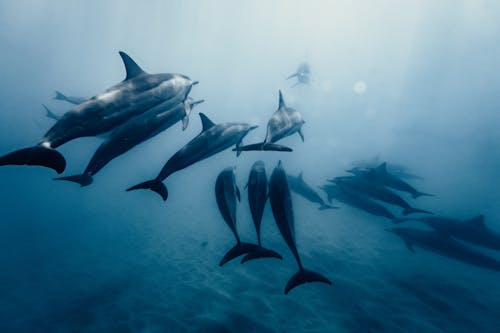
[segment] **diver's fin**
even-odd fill
[[[242,242],[238,242],[235,246],[230,249],[224,256],[219,263],[220,268],[221,267],[228,262],[244,254],[254,251],[254,250],[257,246],[258,245]]]
[[[202,125],[202,131],[205,131],[214,126],[216,125],[205,115],[206,114],[200,112],[199,115],[201,119]]]
[[[290,278],[285,288],[284,293],[287,294],[294,288],[300,285],[310,282],[322,282],[331,285],[331,281],[318,273],[304,269],[300,269],[299,271]]]
[[[411,207],[408,207],[403,210],[402,214],[406,216],[406,215],[410,214],[417,213],[434,214],[432,212],[424,210]]]
[[[279,90],[279,106],[278,108],[286,107],[283,97],[281,90]]]
[[[48,148],[41,145],[31,147],[18,150],[0,157],[0,166],[7,165],[36,165],[51,168],[60,174],[65,170],[66,162],[62,154],[52,148]]]
[[[58,121],[61,117],[52,112],[46,105],[42,104],[46,111],[46,117],[52,119],[56,121]]]
[[[283,257],[278,253],[272,250],[257,245],[254,251],[248,253],[242,258],[241,263],[244,263],[251,260],[262,258],[272,258],[283,259]]]
[[[84,174],[70,176],[54,178],[54,180],[61,180],[74,182],[80,184],[81,188],[90,185],[93,181],[93,180],[92,176],[88,173],[82,173]]]
[[[124,64],[126,72],[126,76],[125,80],[133,79],[134,78],[141,75],[145,74],[145,72],[129,55],[122,51],[119,51],[119,55],[120,55]]]
[[[304,137],[303,133],[301,129],[300,130],[299,128],[298,133],[301,138],[302,142],[304,142]]]
[[[160,195],[164,201],[166,201],[168,197],[168,192],[167,188],[160,179],[154,179],[153,180],[147,181],[136,185],[127,189],[126,191],[130,191],[140,189],[148,189],[153,191]]]

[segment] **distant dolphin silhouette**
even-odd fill
[[[309,63],[305,62],[303,63],[302,63],[298,66],[297,71],[288,77],[287,76],[287,80],[292,78],[295,77],[297,78],[297,82],[291,87],[298,85],[299,84],[306,84],[306,85],[310,83],[310,68]]]
[[[49,167],[60,173],[64,171],[66,164],[64,157],[54,149],[67,142],[80,137],[95,136],[110,131],[133,117],[143,113],[154,107],[168,109],[174,105],[185,100],[188,96],[193,83],[188,77],[178,74],[146,74],[125,52],[119,52],[127,71],[125,80],[68,111],[53,125],[36,146],[18,150],[0,157],[0,165],[35,165]]]
[[[295,235],[293,207],[289,188],[287,180],[287,176],[280,161],[274,170],[271,176],[269,186],[269,197],[274,218],[282,236],[295,258],[300,270],[290,278],[285,287],[284,293],[287,294],[294,288],[302,284],[309,282],[321,282],[331,284],[330,280],[323,276],[315,272],[307,270],[303,267],[296,245]]]
[[[168,197],[167,187],[161,182],[172,174],[187,167],[222,151],[233,145],[239,145],[244,137],[252,130],[258,127],[243,123],[232,123],[214,124],[204,113],[199,113],[202,123],[203,131],[199,134],[173,155],[166,163],[156,178],[136,185],[127,189],[129,191],[140,189],[148,189],[153,191],[160,195],[165,202]]]
[[[279,140],[298,132],[303,142],[305,140],[301,130],[303,124],[305,123],[300,113],[294,109],[286,106],[281,91],[279,91],[279,106],[269,121],[268,120],[266,139],[260,143],[237,147],[233,150],[238,152],[243,151],[292,151],[291,148],[274,143]]]
[[[309,185],[304,181],[302,172],[297,176],[287,175],[288,179],[288,183],[291,190],[296,193],[300,195],[309,201],[313,203],[317,203],[320,205],[319,210],[332,209],[337,209],[338,207],[331,206],[324,202],[320,195]]]

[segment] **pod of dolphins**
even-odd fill
[[[268,197],[276,225],[297,263],[298,271],[288,281],[284,289],[285,295],[297,286],[310,282],[321,282],[331,284],[330,280],[320,274],[304,268],[297,249],[292,192],[317,205],[319,210],[340,208],[331,204],[333,199],[373,215],[386,218],[395,223],[418,221],[433,229],[397,228],[385,229],[401,238],[411,251],[417,246],[450,258],[483,268],[500,271],[500,262],[463,244],[470,243],[500,251],[500,235],[486,226],[482,215],[463,221],[431,215],[429,211],[414,207],[399,194],[404,191],[414,199],[423,196],[433,196],[416,189],[405,180],[422,179],[410,173],[405,167],[384,163],[375,166],[373,161],[360,163],[348,170],[349,176],[334,177],[320,187],[326,194],[328,203],[304,180],[302,172],[297,176],[287,175],[280,160],[268,180],[264,163],[258,160],[252,166],[246,186],[250,210],[257,237],[256,243],[241,242],[236,223],[237,202],[241,201],[241,193],[236,183],[234,166],[224,169],[216,178],[215,191],[217,205],[224,220],[235,237],[236,244],[225,253],[218,266],[222,266],[238,257],[243,256],[241,263],[261,258],[283,258],[280,254],[262,245],[261,228],[264,210]],[[44,105],[46,116],[56,122],[35,145],[17,150],[0,157],[0,165],[27,165],[48,167],[60,174],[66,169],[66,159],[56,148],[80,137],[104,136],[104,141],[97,149],[81,174],[58,177],[53,180],[74,182],[83,187],[91,184],[99,171],[115,158],[180,122],[184,131],[187,127],[193,107],[205,101],[190,98],[192,87],[198,83],[185,75],[172,73],[148,74],[127,53],[119,52],[125,68],[125,80],[90,98],[67,96],[57,90],[54,99],[70,103],[74,106],[62,115],[57,115]],[[170,157],[155,177],[128,188],[127,191],[142,189],[154,191],[166,202],[169,193],[164,181],[171,175],[233,146],[238,157],[242,152],[259,151],[292,152],[291,148],[276,142],[297,133],[304,142],[302,127],[305,122],[298,111],[286,105],[283,95],[279,90],[278,107],[269,120],[264,141],[242,146],[242,139],[258,126],[238,122],[214,123],[205,113],[199,113],[202,125],[202,131]],[[310,66],[303,62],[287,79],[296,78],[296,84],[310,84]],[[396,216],[383,203],[398,207],[404,217]],[[407,216],[416,213],[429,216],[417,218]]]

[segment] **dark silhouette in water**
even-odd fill
[[[391,174],[402,179],[411,180],[423,180],[422,177],[411,172],[409,168],[403,165],[390,162],[391,163],[387,163],[387,171]],[[379,154],[370,159],[356,161],[352,163],[353,169],[366,170],[375,168],[382,163]]]
[[[287,80],[295,77],[297,78],[297,82],[291,87],[293,87],[297,85],[302,84],[308,85],[310,82],[310,68],[309,63],[306,62],[302,63],[298,66],[297,71],[288,77],[287,76]]]
[[[53,98],[56,100],[65,101],[75,105],[81,104],[87,100],[87,98],[71,96],[68,96],[56,90],[56,92],[55,90],[56,96]]]
[[[317,203],[320,205],[319,210],[332,209],[337,209],[338,207],[331,206],[324,202],[320,195],[308,184],[303,180],[303,174],[302,172],[297,176],[287,175],[288,179],[288,183],[291,190],[296,193],[300,195],[309,201],[313,203]]]
[[[46,112],[46,117],[53,120],[57,121],[62,117],[52,112],[46,105],[42,104]]]
[[[256,250],[257,246],[253,244],[242,242],[239,237],[236,226],[236,200],[241,201],[241,195],[235,181],[234,167],[228,167],[219,174],[216,181],[215,188],[216,201],[222,216],[236,238],[237,244],[228,251],[220,261],[219,266],[222,266],[226,263],[244,254],[252,252]]]
[[[167,129],[179,121],[183,121],[183,130],[187,127],[189,117],[192,107],[203,102],[203,100],[192,102],[189,99],[168,110],[154,108],[140,115],[135,117],[112,131],[108,137],[98,148],[84,171],[81,175],[77,175],[55,178],[55,180],[62,180],[75,182],[79,184],[83,187],[89,185],[93,182],[93,176],[98,172],[113,159],[123,154],[137,145],[148,140],[158,134]]]
[[[428,211],[411,207],[404,199],[389,189],[377,182],[368,180],[364,177],[356,177],[350,176],[348,177],[337,177],[329,181],[347,189],[366,195],[374,199],[382,201],[403,208],[403,214],[406,215],[414,213],[422,213],[433,214]]]
[[[35,165],[49,167],[62,174],[66,166],[64,156],[54,149],[78,137],[95,136],[109,131],[124,123],[133,117],[143,113],[154,107],[168,109],[186,99],[193,83],[188,77],[178,74],[146,74],[125,52],[120,52],[126,71],[126,76],[125,80],[68,111],[53,125],[36,146],[18,150],[0,157],[0,165]]]
[[[242,259],[242,263],[253,259],[264,258],[277,258],[282,259],[282,256],[276,252],[262,247],[260,230],[264,208],[268,198],[268,185],[264,162],[260,161],[256,161],[252,166],[247,185],[249,206],[256,231],[257,234],[258,246],[255,250],[249,253]]]
[[[268,122],[266,137],[264,141],[260,143],[238,147],[234,150],[239,152],[242,151],[292,151],[291,148],[274,143],[281,139],[296,133],[298,133],[304,142],[304,137],[301,130],[304,121],[300,113],[294,109],[286,106],[281,91],[279,91],[279,107]]]
[[[166,163],[156,178],[136,185],[127,189],[129,191],[140,189],[148,189],[153,191],[160,195],[165,202],[168,197],[167,187],[161,182],[166,178],[177,171],[181,170],[197,162],[207,158],[228,148],[234,145],[239,145],[244,137],[252,130],[258,127],[243,123],[232,123],[214,124],[205,114],[199,113],[203,128],[201,133],[189,142],[172,156]]]
[[[411,228],[395,228],[391,229],[387,229],[387,231],[394,233],[403,240],[410,251],[414,252],[413,245],[416,245],[420,247],[443,256],[467,263],[471,265],[496,271],[500,271],[500,262],[493,258],[487,256],[471,249],[455,240],[451,237],[436,231],[427,231]]]
[[[304,269],[301,262],[299,254],[297,250],[295,236],[294,217],[290,190],[288,185],[287,176],[280,161],[271,175],[269,187],[269,197],[274,218],[282,236],[295,258],[299,268],[298,272],[292,276],[286,285],[284,293],[288,294],[290,290],[302,284],[309,282],[321,282],[331,284],[330,280],[323,276],[315,272]]]
[[[479,215],[464,221],[441,217],[430,217],[420,218],[419,220],[430,226],[439,232],[453,237],[460,240],[495,250],[500,250],[500,233],[496,232],[485,225],[483,215]]]

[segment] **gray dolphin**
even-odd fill
[[[372,215],[384,217],[390,220],[394,223],[398,223],[410,220],[410,219],[401,218],[397,217],[393,214],[385,207],[375,202],[365,195],[351,191],[349,189],[339,186],[336,183],[331,185],[324,185],[319,187],[325,191],[327,195],[330,202],[332,198],[349,205],[364,211]]]
[[[423,180],[422,177],[412,173],[409,168],[403,165],[390,162],[391,163],[387,163],[387,171],[392,174],[402,179],[411,180]],[[381,164],[382,162],[379,155],[376,155],[371,158],[364,160],[359,160],[351,163],[354,169],[358,169],[360,170],[364,169],[366,170],[375,168]]]
[[[412,207],[402,198],[394,192],[377,182],[370,181],[363,177],[347,176],[349,177],[337,177],[330,181],[342,187],[346,187],[351,190],[368,196],[374,199],[382,201],[403,208],[403,215],[406,215],[414,213],[423,213],[432,214],[431,212],[424,210]]]
[[[331,284],[330,280],[323,276],[315,272],[304,269],[302,265],[296,245],[295,235],[294,218],[291,195],[287,180],[287,176],[280,161],[274,170],[271,176],[269,186],[269,194],[270,202],[274,218],[281,234],[296,260],[300,270],[290,278],[285,287],[284,293],[287,294],[292,289],[302,284],[309,282],[321,282]]]
[[[430,217],[420,218],[419,220],[430,226],[439,232],[453,237],[457,239],[484,247],[496,250],[500,250],[500,233],[496,232],[484,224],[484,215],[479,215],[464,221],[441,217]]]
[[[257,235],[258,245],[253,251],[249,253],[242,259],[242,263],[253,259],[264,258],[277,258],[282,259],[282,256],[276,252],[262,247],[260,230],[263,213],[268,196],[268,187],[265,166],[263,161],[258,161],[253,164],[250,172],[247,185],[249,206]]]
[[[93,182],[93,176],[98,172],[113,159],[123,154],[137,145],[151,138],[172,126],[177,122],[182,120],[184,131],[187,127],[191,110],[194,106],[203,102],[203,100],[193,102],[189,99],[180,103],[168,110],[153,107],[152,109],[140,115],[135,117],[113,130],[105,141],[98,148],[83,173],[78,175],[54,178],[56,180],[62,180],[75,182],[79,184],[83,187],[89,185]]]
[[[410,251],[414,251],[413,245],[416,245],[420,247],[443,256],[458,260],[475,266],[496,271],[500,271],[500,262],[479,252],[473,250],[448,236],[436,231],[428,231],[411,228],[394,228],[386,230],[395,234],[403,240]]]
[[[236,226],[236,208],[237,200],[241,202],[241,195],[235,181],[234,167],[227,167],[218,176],[216,180],[215,190],[216,200],[222,216],[236,238],[237,244],[228,251],[220,261],[219,266],[222,266],[229,261],[242,255],[253,251],[257,246],[253,244],[242,242],[239,237]]]
[[[167,110],[173,106],[185,100],[189,93],[193,83],[188,77],[178,74],[146,74],[125,52],[119,52],[127,71],[125,80],[68,111],[53,125],[36,146],[21,149],[0,157],[0,165],[37,165],[51,168],[60,173],[64,171],[66,164],[64,157],[54,149],[65,143],[79,137],[94,136],[110,131],[133,117],[143,113],[154,107]]]
[[[288,77],[287,76],[287,80],[292,78],[295,77],[297,78],[297,82],[292,86],[295,86],[299,84],[306,84],[306,85],[310,83],[310,68],[309,63],[305,62],[303,63],[302,63],[298,66],[297,71]]]
[[[354,168],[346,171],[358,176],[361,176],[374,181],[378,182],[383,185],[400,191],[406,192],[411,194],[414,199],[420,196],[434,196],[434,195],[427,193],[420,192],[397,176],[392,174],[387,171],[387,164],[388,163],[384,162],[377,167],[368,169],[358,168]]]
[[[266,139],[260,143],[237,147],[238,148],[232,149],[239,152],[242,151],[269,151],[292,151],[291,148],[274,143],[279,140],[298,132],[303,142],[305,140],[301,129],[303,124],[305,123],[300,113],[294,109],[286,106],[281,91],[279,91],[279,106],[269,121],[268,120]]]
[[[313,203],[317,203],[320,205],[319,210],[332,209],[337,209],[338,207],[331,206],[324,202],[320,195],[308,184],[303,180],[303,172],[299,172],[301,173],[297,176],[287,175],[288,179],[288,183],[291,190],[296,193],[300,195],[309,201]]]
[[[72,96],[68,96],[56,90],[56,92],[55,90],[56,96],[52,99],[63,101],[65,101],[75,105],[81,104],[87,100],[87,98]]]
[[[202,123],[202,132],[199,134],[173,155],[166,163],[156,178],[136,185],[127,189],[129,191],[140,189],[149,189],[157,193],[166,201],[168,197],[167,187],[161,182],[174,173],[224,150],[234,145],[238,146],[249,131],[254,129],[258,126],[252,126],[245,123],[232,123],[214,124],[204,113],[199,113]]]

